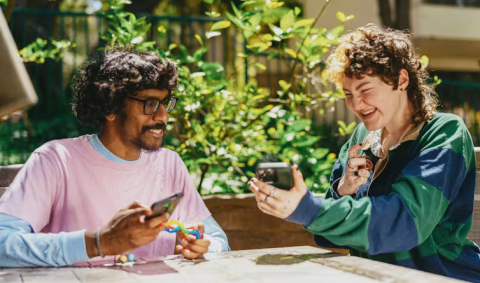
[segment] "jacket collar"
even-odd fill
[[[370,132],[367,136],[362,143],[363,145],[362,150],[366,150],[370,149],[373,154],[378,157],[384,158],[381,149],[382,143],[381,145],[382,140],[383,128]],[[407,141],[415,140],[418,138],[419,134],[425,123],[423,122],[416,126],[413,123],[409,125],[402,135],[398,143],[390,148],[389,150],[394,150],[403,143]]]

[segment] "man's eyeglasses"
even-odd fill
[[[160,100],[156,98],[151,98],[143,100],[129,96],[127,97],[130,99],[135,100],[143,103],[144,105],[144,114],[147,115],[151,115],[155,113],[158,109],[161,103],[165,106],[166,110],[167,114],[168,113],[174,110],[176,103],[179,99],[177,97],[169,96],[162,100]]]

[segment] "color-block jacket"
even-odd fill
[[[379,149],[381,131],[369,132],[363,124],[358,125],[349,141],[343,146],[331,176],[331,187],[324,199],[315,199],[308,191],[297,209],[287,220],[302,224],[311,232],[315,234],[315,239],[320,246],[327,247],[343,246],[350,249],[351,255],[362,257],[470,281],[480,282],[480,251],[478,246],[466,238],[471,228],[475,188],[475,157],[472,139],[462,120],[455,115],[437,113],[432,121],[407,128],[398,145],[392,147],[384,157]],[[363,143],[362,154],[369,156],[374,164],[374,173],[365,185],[361,186],[353,197],[348,196],[340,197],[335,193],[348,161],[348,149],[357,143]]]

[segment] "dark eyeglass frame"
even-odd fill
[[[168,96],[162,100],[156,99],[158,98],[139,99],[134,97],[128,96],[126,97],[128,98],[137,101],[141,102],[144,104],[143,111],[145,115],[151,115],[155,114],[160,106],[160,104],[162,104],[166,107],[166,112],[168,113],[172,112],[175,108],[178,98],[174,96]],[[146,110],[147,103],[152,100],[154,101],[158,101],[159,103],[156,109],[151,113],[147,113]],[[174,106],[169,109],[171,110],[167,109],[167,103],[171,100]]]

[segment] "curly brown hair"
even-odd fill
[[[168,90],[170,96],[177,89],[177,68],[175,64],[169,60],[162,61],[156,53],[152,52],[138,52],[121,47],[116,47],[102,53],[98,59],[94,59],[86,62],[76,75],[73,86],[74,94],[73,111],[81,123],[97,128],[102,128],[105,122],[105,117],[110,114],[124,113],[125,101],[128,95],[134,95],[141,90],[150,89]]]
[[[393,86],[394,90],[398,89],[400,70],[405,69],[409,75],[409,84],[407,90],[408,98],[414,108],[413,123],[418,124],[424,121],[430,121],[436,111],[438,103],[438,97],[433,87],[427,83],[428,74],[426,69],[422,66],[420,58],[415,51],[410,35],[406,32],[377,26],[373,24],[368,24],[342,37],[341,42],[329,57],[327,61],[327,78],[334,83],[341,89],[341,83],[344,77],[361,79],[364,75],[377,76],[385,83]]]

